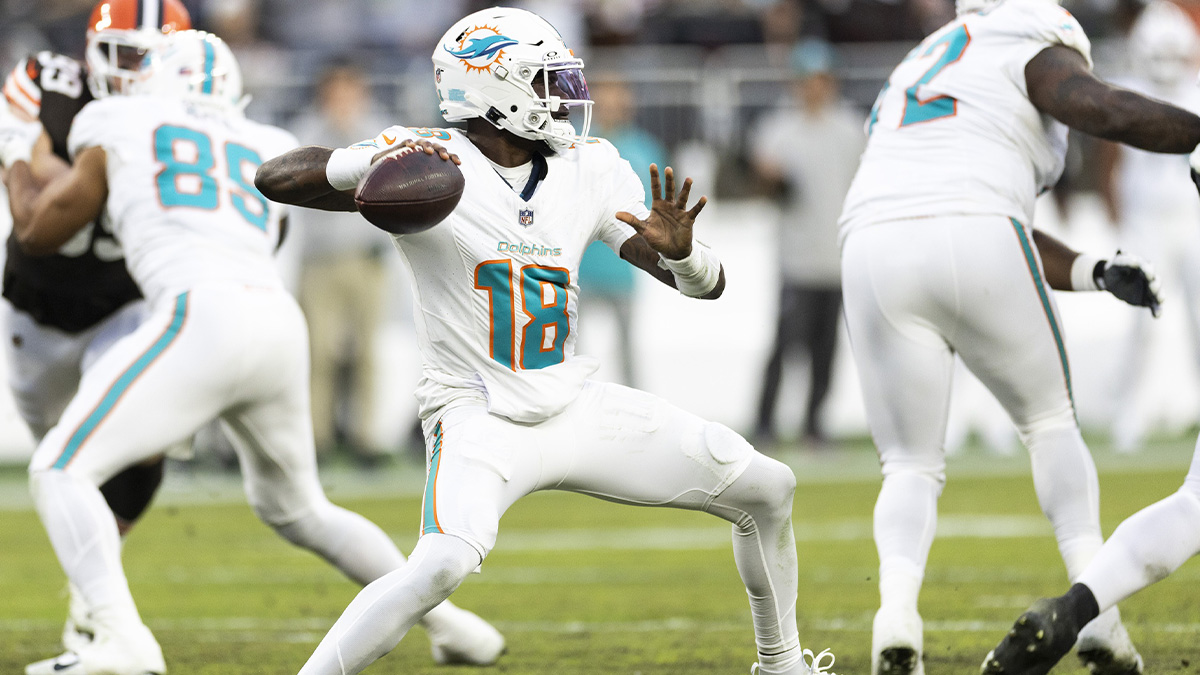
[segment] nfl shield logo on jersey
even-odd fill
[[[519,212],[519,224],[527,227],[532,225],[534,221],[534,213],[532,209],[521,209]]]

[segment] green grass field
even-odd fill
[[[507,636],[510,651],[492,671],[499,673],[747,673],[755,657],[747,603],[733,564],[727,524],[704,514],[623,507],[570,494],[543,493],[519,502],[503,519],[497,550],[454,596],[454,601],[492,620]],[[240,499],[236,479],[195,477],[171,472],[163,495],[128,541],[124,557],[131,586],[147,622],[160,638],[172,673],[295,673],[358,589],[318,560],[289,546],[258,522]],[[921,604],[926,627],[927,673],[972,673],[1018,613],[1037,597],[1065,590],[1065,578],[1050,531],[1037,506],[1024,456],[991,459],[976,452],[953,459]],[[870,519],[879,480],[872,451],[861,442],[834,457],[782,452],[799,477],[794,520],[800,556],[799,619],[802,643],[815,651],[833,648],[838,675],[869,672],[870,623],[877,601],[876,566]],[[65,606],[63,577],[27,496],[21,471],[0,472],[0,505],[5,523],[0,551],[0,673],[19,673],[29,661],[55,655]],[[1200,670],[1200,565],[1193,563],[1122,605],[1128,628],[1146,658],[1147,673],[1191,673]],[[1193,439],[1162,443],[1135,458],[1120,458],[1095,450],[1101,468],[1103,521],[1106,534],[1132,512],[1176,490],[1187,470]],[[378,522],[408,551],[415,541],[421,473],[413,466],[398,466],[365,478],[343,469],[324,475],[332,498]],[[425,636],[415,631],[368,673],[455,673],[432,665]],[[1083,673],[1071,656],[1055,673]]]

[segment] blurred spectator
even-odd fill
[[[606,307],[611,313],[617,328],[618,361],[623,385],[637,387],[633,342],[633,300],[635,285],[633,266],[621,259],[601,242],[595,242],[586,251],[580,266],[580,282],[587,305],[589,315],[598,304]],[[609,140],[641,177],[647,194],[646,203],[651,204],[648,166],[653,163],[664,169],[666,165],[666,149],[650,134],[636,125],[634,117],[636,110],[633,91],[626,82],[611,80],[594,82],[591,87],[594,117],[592,134]]]
[[[1153,262],[1165,286],[1173,289],[1187,321],[1188,344],[1193,346],[1191,363],[1179,364],[1172,373],[1177,378],[1200,376],[1200,240],[1195,227],[1200,220],[1200,206],[1191,183],[1186,157],[1151,153],[1113,144],[1103,144],[1098,164],[1105,168],[1100,190],[1113,221],[1119,228],[1119,248]],[[1133,72],[1125,78],[1113,78],[1121,86],[1200,113],[1200,94],[1194,82],[1200,54],[1200,37],[1190,17],[1175,4],[1159,0],[1148,5],[1131,30],[1128,50]],[[1162,330],[1152,330],[1151,317],[1136,313],[1115,363],[1120,364],[1114,378],[1112,430],[1113,448],[1119,452],[1139,451],[1155,412],[1165,407],[1156,395],[1143,389],[1153,355],[1160,351],[1151,347],[1164,337]]]
[[[798,44],[791,55],[793,72],[792,99],[787,107],[769,115],[751,132],[751,161],[762,181],[781,200],[781,216],[778,228],[780,263],[780,303],[775,341],[766,365],[755,428],[756,440],[770,445],[775,439],[774,412],[785,356],[800,349],[809,363],[809,395],[801,431],[805,441],[819,443],[826,440],[819,415],[829,387],[841,307],[840,258],[837,240],[837,220],[864,146],[863,115],[850,108],[839,96],[837,82],[832,73],[832,51],[825,42],[807,41]]]
[[[312,398],[314,437],[318,451],[327,452],[341,439],[362,458],[371,459],[378,451],[373,441],[375,384],[374,344],[383,316],[383,289],[386,277],[385,254],[391,246],[388,237],[380,231],[363,225],[357,214],[298,209],[291,211],[295,236],[301,246],[300,303],[308,319],[312,357]],[[364,73],[348,62],[334,62],[320,75],[314,107],[301,114],[292,128],[301,142],[341,148],[371,137],[389,125],[374,106]]]
[[[954,0],[805,0],[805,34],[822,36],[833,42],[902,41],[919,40],[954,17]]]

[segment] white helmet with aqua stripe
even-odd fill
[[[242,79],[240,68],[231,50],[219,37],[203,31],[187,30],[164,36],[160,43],[148,53],[142,66],[136,88],[136,93],[172,96],[196,102],[237,110],[244,108],[249,99],[243,95]]]

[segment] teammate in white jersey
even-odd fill
[[[7,332],[2,348],[8,365],[8,383],[15,405],[37,444],[55,423],[77,390],[81,375],[112,343],[133,331],[144,318],[145,306],[140,291],[128,273],[121,249],[103,216],[80,231],[54,255],[30,256],[21,251],[12,232],[7,238],[0,320]],[[3,88],[5,105],[0,103],[0,167],[25,157],[39,179],[45,181],[68,166],[67,137],[73,118],[90,100],[125,93],[148,47],[165,33],[191,28],[189,13],[179,0],[102,0],[94,6],[86,32],[86,63],[47,50],[24,58],[10,71]],[[149,505],[163,477],[164,457],[158,456],[120,472],[100,487],[115,516],[123,539]],[[69,614],[63,633],[63,647],[70,649],[90,641],[92,631],[87,609],[78,593],[69,593]],[[20,129],[17,118],[36,120],[27,126],[34,137],[23,142],[8,135]],[[16,210],[31,206],[13,201]]]
[[[1010,415],[1030,454],[1037,499],[1051,523],[1070,578],[1077,578],[1102,544],[1095,468],[1077,425],[1059,317],[1049,290],[1108,290],[1129,303],[1158,309],[1157,279],[1137,260],[1121,255],[1107,261],[1079,254],[1031,227],[1035,197],[1055,183],[1063,167],[1067,127],[1157,152],[1189,153],[1200,140],[1200,116],[1100,82],[1091,74],[1090,43],[1073,17],[1050,0],[959,0],[957,18],[925,39],[891,74],[868,120],[870,137],[842,216],[843,285],[846,319],[860,375],[869,425],[880,455],[884,479],[875,509],[875,538],[880,559],[880,606],[873,623],[872,673],[923,673],[922,623],[916,603],[936,525],[936,504],[945,481],[944,438],[955,353],[988,386]],[[1080,635],[1079,655],[1097,674],[1139,673],[1142,665],[1114,609]]]
[[[714,253],[692,238],[693,223],[706,200],[689,207],[690,178],[676,195],[673,173],[666,169],[664,194],[656,167],[651,167],[653,207],[647,210],[639,177],[607,141],[585,137],[590,105],[581,67],[554,27],[525,10],[494,8],[472,14],[451,27],[433,50],[434,73],[444,118],[466,122],[466,130],[392,128],[349,149],[305,147],[263,164],[255,182],[271,200],[353,211],[352,191],[375,157],[401,145],[418,145],[460,164],[467,183],[460,204],[445,221],[425,232],[394,238],[411,272],[424,377],[417,391],[427,442],[428,472],[421,537],[406,566],[362,590],[300,671],[306,675],[357,673],[394,647],[424,611],[450,595],[495,546],[500,515],[521,496],[543,489],[569,490],[623,503],[704,511],[733,522],[735,560],[750,597],[760,673],[810,673],[796,629],[797,571],[791,516],[795,477],[787,466],[760,454],[729,428],[699,418],[647,393],[588,379],[597,363],[574,354],[579,296],[578,264],[590,242],[600,239],[626,260],[690,297],[717,298],[725,288],[722,268]],[[584,114],[579,135],[566,118],[572,108]]]
[[[253,188],[253,174],[262,161],[296,146],[295,138],[283,130],[249,121],[242,113],[241,75],[231,52],[219,38],[194,30],[171,35],[150,53],[138,95],[105,99],[88,105],[76,118],[68,142],[74,166],[39,194],[27,171],[15,183],[33,208],[28,220],[14,223],[19,243],[29,254],[50,253],[105,209],[124,247],[130,272],[147,299],[152,314],[141,327],[112,346],[84,375],[78,393],[38,447],[29,467],[35,504],[66,574],[90,605],[96,639],[75,652],[28,666],[27,674],[132,675],[165,671],[161,649],[141,620],[121,568],[116,524],[97,487],[111,476],[191,434],[208,421],[219,418],[235,441],[250,502],[257,515],[286,539],[323,557],[362,585],[402,566],[404,558],[384,532],[362,517],[328,502],[317,477],[308,399],[308,349],[304,317],[276,274],[272,254],[283,211]],[[502,652],[504,639],[477,616],[445,604],[426,618],[437,660],[490,664]]]

